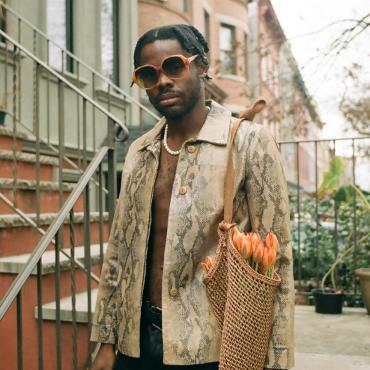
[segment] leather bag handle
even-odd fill
[[[224,198],[224,221],[230,225],[232,221],[233,211],[233,200],[234,178],[234,170],[232,154],[232,150],[235,137],[238,129],[240,125],[244,118],[243,118],[233,122],[229,131],[229,134],[227,146],[228,153],[226,173],[225,181]]]

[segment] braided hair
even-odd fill
[[[144,46],[157,40],[164,40],[173,39],[178,40],[184,50],[193,55],[198,54],[204,64],[208,66],[209,62],[207,56],[209,49],[207,41],[204,37],[194,26],[185,24],[176,24],[174,25],[164,26],[152,29],[148,31],[140,37],[135,47],[134,54],[134,67],[137,68],[140,64],[140,57],[141,51]],[[207,74],[206,79],[210,78]]]

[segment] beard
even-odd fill
[[[201,94],[201,81],[199,77],[196,81],[196,86],[192,90],[192,91],[187,94],[183,92],[178,93],[178,95],[183,104],[178,106],[174,106],[164,107],[160,105],[158,100],[154,97],[149,96],[149,100],[156,110],[162,115],[168,119],[176,119],[182,117],[191,111],[198,102],[200,98]],[[172,92],[168,90],[163,89],[160,93]]]

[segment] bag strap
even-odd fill
[[[233,209],[233,200],[234,178],[234,170],[232,154],[232,150],[235,137],[238,129],[240,125],[244,118],[233,122],[229,131],[229,136],[227,146],[228,154],[226,173],[225,181],[224,198],[224,221],[230,225],[232,221]]]

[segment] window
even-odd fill
[[[235,27],[227,25],[222,24],[220,28],[220,72],[223,74],[236,74],[236,63],[235,40]]]
[[[248,80],[248,36],[245,32],[244,35],[244,70],[245,79]]]
[[[266,53],[262,51],[261,55],[260,66],[261,78],[262,82],[266,82],[267,80],[268,71],[267,66],[267,55]]]
[[[119,14],[119,0],[102,0],[101,23],[101,39],[102,61],[102,74],[109,79],[119,87]]]
[[[47,15],[47,29],[49,38],[58,45],[68,50],[73,53],[74,52],[73,37],[73,0],[48,0]],[[73,59],[65,55],[62,61],[62,51],[51,42],[49,45],[49,63],[54,67],[58,69],[65,69],[68,71],[73,72]]]
[[[181,2],[181,11],[184,12],[188,12],[189,8],[188,7],[189,3],[188,5],[188,0],[180,0]]]
[[[210,50],[210,18],[209,14],[205,9],[204,11],[204,35],[208,44]],[[209,61],[210,61],[210,54],[209,51],[207,56]]]
[[[6,32],[6,14],[4,8],[0,7],[0,30]],[[0,36],[0,42],[5,42],[5,38],[2,36]]]

